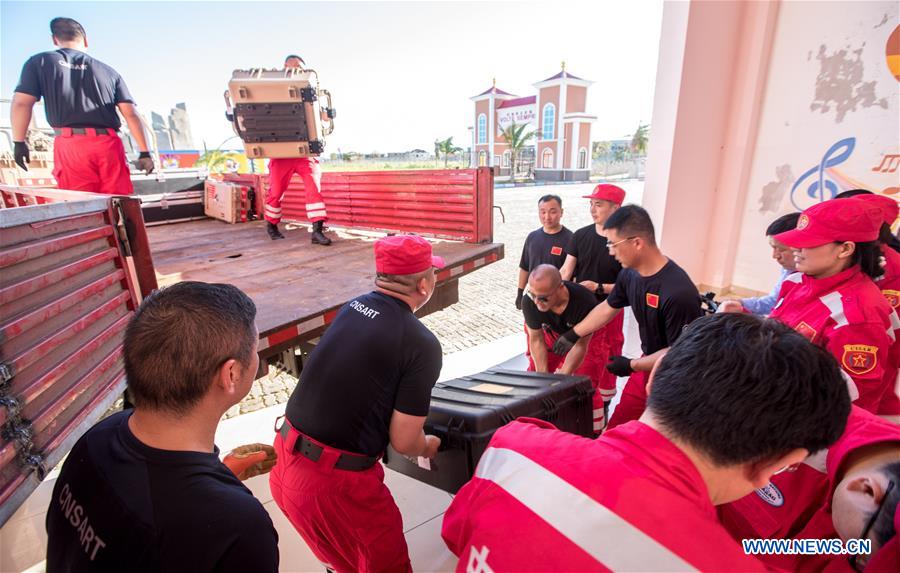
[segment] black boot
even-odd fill
[[[267,232],[271,240],[283,239],[285,238],[278,228],[277,224],[272,223],[267,221]]]
[[[313,223],[312,229],[311,242],[314,244],[318,244],[327,246],[332,243],[331,239],[324,235],[323,230],[324,225],[323,221],[318,221]]]

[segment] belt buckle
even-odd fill
[[[275,433],[276,433],[280,432],[281,428],[281,424],[279,424],[279,421],[282,421],[282,424],[286,422],[284,422],[286,415],[284,414],[278,417],[277,417],[274,423],[274,427],[273,429]]]

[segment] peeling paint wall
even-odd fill
[[[826,200],[843,190],[862,187],[900,199],[900,72],[897,68],[900,57],[900,16],[897,2],[786,2],[780,8],[743,216],[740,244],[735,261],[733,284],[767,292],[778,276],[778,265],[771,260],[764,235],[767,225],[780,215]]]

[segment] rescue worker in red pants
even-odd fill
[[[839,368],[825,351],[810,344],[783,324],[751,315],[717,315],[702,318],[691,324],[655,368],[647,408],[640,420],[621,425],[592,440],[557,430],[547,422],[522,417],[496,431],[478,465],[473,479],[459,491],[445,514],[441,533],[450,550],[460,558],[456,571],[581,571],[766,571],[764,565],[746,553],[717,519],[715,506],[736,500],[767,484],[773,474],[834,443],[842,435],[851,405]]]
[[[772,477],[770,483],[747,496],[718,508],[719,518],[735,539],[869,539],[875,542],[873,554],[897,532],[881,532],[890,521],[900,495],[900,474],[900,427],[854,406],[843,434],[829,449]],[[847,568],[847,555],[783,555],[763,554],[758,558],[775,569],[789,571],[823,571],[832,561]],[[867,520],[883,505],[883,522],[865,532]],[[862,566],[872,555],[861,555],[856,560]],[[892,481],[899,483],[890,487]]]
[[[272,240],[285,238],[278,227],[282,217],[282,200],[293,175],[298,174],[303,182],[306,199],[305,206],[307,217],[312,223],[311,243],[328,246],[333,242],[324,233],[324,224],[327,218],[326,207],[321,192],[321,170],[318,159],[314,157],[297,157],[295,158],[273,158],[269,160],[269,187],[265,202],[264,217],[267,222],[267,233]],[[284,62],[285,68],[302,68],[305,64],[304,60],[296,55],[289,55]]]
[[[607,220],[603,227],[608,239],[607,246],[610,252],[623,267],[607,300],[595,307],[587,317],[561,336],[554,345],[553,351],[560,355],[566,353],[580,338],[596,331],[613,321],[625,306],[631,307],[639,328],[643,357],[633,359],[623,356],[610,356],[607,369],[617,376],[629,376],[621,398],[607,425],[608,429],[640,417],[646,403],[646,387],[653,365],[680,336],[685,327],[701,315],[700,296],[693,282],[684,270],[662,253],[656,244],[654,227],[648,213],[642,208],[632,204],[617,209]]]
[[[342,573],[411,571],[400,512],[384,482],[384,471],[379,459],[389,444],[402,455],[435,457],[441,440],[422,431],[430,405],[431,391],[442,366],[442,354],[439,340],[412,314],[429,300],[435,288],[434,267],[443,267],[443,260],[433,256],[429,242],[412,234],[382,238],[375,243],[376,291],[357,297],[342,308],[304,366],[299,383],[290,398],[274,446],[279,458],[269,478],[274,500],[326,568]]]
[[[601,184],[596,186],[591,195],[584,196],[590,200],[590,214],[594,222],[576,231],[568,248],[569,253],[561,270],[562,277],[566,280],[574,280],[594,293],[599,304],[607,299],[622,268],[620,263],[611,255],[607,246],[607,238],[603,226],[611,214],[620,207],[625,197],[625,191],[616,185]],[[597,391],[602,399],[604,428],[609,406],[617,391],[617,376],[604,368],[609,357],[621,355],[624,342],[623,325],[624,313],[619,313],[608,325],[593,333],[594,344],[603,344],[605,355],[597,355],[597,361],[599,365]],[[596,421],[598,414],[595,410],[594,415]]]
[[[97,193],[127,195],[133,193],[130,170],[118,131],[121,125],[116,109],[124,116],[130,132],[140,150],[137,167],[149,174],[154,168],[144,134],[142,122],[135,108],[134,101],[122,77],[112,68],[87,54],[88,41],[83,27],[75,20],[68,18],[54,18],[50,24],[53,43],[59,49],[34,55],[25,63],[10,106],[15,162],[25,171],[31,155],[25,140],[35,104],[43,97],[48,124],[54,127],[54,176],[60,188]]]
[[[598,435],[604,427],[604,402],[599,386],[609,353],[609,349],[604,336],[583,336],[566,355],[558,355],[550,351],[557,337],[582,320],[597,304],[596,298],[590,290],[578,284],[562,280],[560,273],[553,265],[545,264],[537,267],[529,276],[528,293],[522,304],[529,340],[529,348],[534,364],[529,371],[584,375],[590,377],[593,389],[593,430]]]
[[[896,314],[873,281],[884,273],[880,265],[881,249],[877,240],[882,223],[881,211],[869,203],[856,198],[825,201],[807,209],[802,213],[796,229],[775,236],[777,240],[795,249],[798,273],[785,278],[778,301],[770,316],[787,324],[802,334],[814,344],[824,347],[833,355],[852,380],[847,382],[855,405],[875,413],[884,399],[895,389],[889,380],[896,380],[896,367],[888,355],[895,338]]]

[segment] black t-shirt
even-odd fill
[[[639,327],[642,349],[645,356],[672,345],[680,335],[684,327],[702,314],[699,293],[687,273],[670,259],[658,273],[645,278],[632,269],[624,268],[606,302],[613,308],[621,308],[631,306]]]
[[[561,316],[548,311],[541,312],[530,297],[523,297],[522,309],[526,324],[530,328],[536,330],[546,328],[558,334],[564,333],[583,320],[598,303],[596,297],[586,288],[573,282],[563,281],[569,295],[569,301]]]
[[[576,258],[576,265],[572,280],[578,282],[588,280],[596,282],[600,285],[605,284],[614,284],[622,268],[618,261],[608,252],[606,237],[598,234],[594,224],[590,224],[575,231],[567,250],[569,254]],[[599,301],[605,300],[607,295],[599,287],[596,294]]]
[[[439,341],[414,315],[406,302],[379,292],[372,292],[355,299],[343,307],[303,367],[299,383],[290,397],[286,410],[286,416],[292,426],[313,439],[342,450],[373,456],[381,454],[388,444],[390,421],[394,410],[413,416],[426,416],[430,405],[431,391],[439,375],[442,364],[442,353]]]
[[[57,479],[46,518],[48,536],[47,571],[51,573],[65,571],[119,572],[278,571],[278,537],[268,513],[248,489],[219,461],[217,453],[160,450],[144,445],[127,428],[131,410],[113,415],[98,423],[80,438],[68,456]]]
[[[123,79],[113,68],[81,51],[67,48],[62,48],[54,51],[40,53],[29,58],[23,66],[19,84],[14,91],[34,96],[40,100],[43,96],[47,120],[52,127],[102,127],[119,129],[121,123],[116,112],[116,105],[120,103],[135,103]]]
[[[542,264],[550,264],[559,269],[565,261],[568,246],[574,233],[563,226],[559,232],[551,234],[546,233],[542,227],[533,231],[526,237],[519,266],[523,270],[530,272]]]

